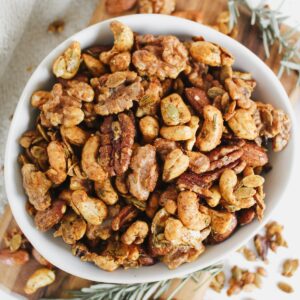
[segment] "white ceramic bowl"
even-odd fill
[[[9,132],[6,148],[5,163],[5,180],[8,199],[14,216],[21,229],[36,249],[48,260],[53,264],[63,270],[74,275],[91,280],[102,282],[127,283],[145,282],[163,280],[184,275],[216,263],[250,239],[264,224],[270,217],[272,212],[282,198],[285,190],[290,180],[295,154],[295,130],[287,147],[282,153],[271,155],[271,162],[274,168],[267,176],[265,188],[267,195],[266,199],[267,207],[264,219],[262,223],[255,221],[249,225],[241,228],[223,243],[209,247],[195,262],[182,265],[175,270],[170,271],[161,263],[149,267],[127,270],[120,269],[111,273],[103,271],[92,264],[81,262],[79,258],[72,256],[70,248],[59,239],[54,239],[51,233],[46,234],[38,231],[35,227],[32,218],[25,212],[25,205],[26,197],[23,189],[20,168],[17,162],[17,157],[21,150],[18,141],[23,132],[33,126],[34,112],[30,105],[30,98],[33,92],[39,89],[49,88],[52,75],[51,68],[54,59],[67,48],[71,41],[78,40],[83,48],[96,44],[108,44],[112,42],[112,35],[109,29],[110,19],[83,30],[69,38],[54,49],[40,64],[30,78],[21,96],[14,115]],[[269,102],[275,106],[283,109],[294,119],[290,103],[287,95],[280,82],[270,69],[254,54],[238,42],[210,28],[184,19],[162,15],[133,15],[117,18],[128,25],[135,31],[142,34],[148,33],[159,34],[172,34],[182,38],[190,38],[201,34],[205,39],[219,44],[229,49],[235,58],[235,68],[252,73],[257,82],[257,87],[255,93],[255,99]]]

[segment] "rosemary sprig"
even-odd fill
[[[279,10],[284,1],[281,4],[277,9],[273,9],[262,0],[258,6],[252,7],[247,0],[228,0],[228,8],[230,16],[229,27],[232,29],[235,24],[236,26],[239,16],[239,6],[244,7],[251,13],[251,25],[257,25],[261,32],[265,54],[267,58],[270,56],[270,48],[276,41],[278,44],[278,53],[282,55],[281,63],[278,73],[279,79],[286,70],[289,74],[291,70],[298,72],[298,79],[297,84],[300,84],[300,42],[296,40],[294,36],[297,31],[298,27],[293,28],[284,33],[282,32],[281,27],[282,23],[289,17],[282,14]]]
[[[139,284],[114,284],[102,283],[91,285],[90,287],[79,290],[68,291],[68,299],[75,300],[139,300],[158,299],[163,293],[167,291],[170,286],[172,279],[158,282],[154,282]],[[211,266],[187,275],[180,279],[179,283],[166,300],[171,300],[185,285],[190,279],[197,283],[196,290],[200,288],[212,277],[214,276],[222,270],[223,266],[219,264]],[[204,280],[202,280],[203,272],[209,272],[210,276]],[[63,300],[59,299],[47,298],[47,300]]]

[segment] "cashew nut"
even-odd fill
[[[118,21],[113,21],[110,23],[110,27],[113,33],[114,37],[114,44],[113,48],[109,51],[100,53],[100,59],[103,63],[108,64],[112,57],[118,53],[131,50],[132,47],[134,42],[134,38],[132,30],[126,25]]]
[[[89,137],[89,134],[78,126],[74,126],[70,127],[61,126],[60,131],[63,138],[64,139],[71,144],[78,146],[81,146],[85,144]]]
[[[131,53],[128,51],[123,52],[119,53],[112,57],[109,63],[110,68],[112,73],[120,71],[124,71],[128,69],[131,62]]]
[[[189,157],[183,153],[180,149],[173,149],[167,156],[164,164],[163,173],[162,177],[164,181],[170,181],[175,178],[177,177],[186,171],[189,165]]]
[[[220,190],[222,196],[227,203],[222,204],[230,211],[233,212],[241,209],[248,208],[255,205],[256,201],[253,197],[256,193],[255,189],[251,185],[259,184],[263,182],[258,175],[251,175],[246,177],[246,184],[250,184],[250,187],[245,186],[242,180],[238,189],[234,190],[237,184],[237,177],[234,171],[227,168],[222,174],[220,178],[219,184]],[[253,177],[253,182],[251,181]],[[250,177],[248,181],[248,177]],[[258,176],[258,178],[255,177]]]
[[[189,191],[184,191],[180,192],[177,199],[178,207],[178,214],[179,218],[186,228],[193,230],[201,230],[209,226],[210,222],[210,218],[208,215],[200,213],[198,207],[199,209],[199,201],[196,193]]]
[[[39,108],[44,104],[50,100],[51,100],[52,96],[51,92],[41,90],[39,91],[34,92],[31,98],[31,105],[34,107]]]
[[[196,141],[196,133],[199,127],[199,121],[200,121],[199,117],[195,116],[191,116],[191,118],[189,122],[186,124],[191,128],[192,132],[192,138],[191,138],[185,142],[185,149],[190,151],[192,150],[194,145]]]
[[[26,283],[24,290],[26,294],[31,294],[35,293],[38,289],[46,286],[49,285],[55,281],[55,275],[54,271],[51,270],[46,268],[43,268],[36,270],[29,278]]]
[[[54,63],[52,68],[53,72],[56,77],[60,77],[65,79],[69,79],[75,76],[79,68],[80,64],[81,54],[81,50],[80,43],[75,41],[64,51],[64,53],[57,58]]]
[[[220,192],[223,198],[229,203],[234,205],[235,203],[236,205],[236,198],[234,194],[234,189],[237,184],[237,177],[234,171],[230,169],[226,169],[222,174],[219,182]]]
[[[96,225],[101,224],[105,218],[106,218],[108,213],[107,208],[103,201],[99,199],[91,197],[90,198],[84,190],[78,190],[73,192],[72,197],[72,203],[78,210],[85,220],[91,224]]]
[[[206,105],[203,110],[204,122],[201,131],[196,140],[196,144],[200,151],[204,151],[204,152],[213,150],[216,146],[220,144],[223,131],[223,120],[222,113],[215,107],[210,105]]]
[[[83,171],[85,172],[89,179],[96,181],[102,181],[106,179],[108,175],[105,172],[99,163],[98,164],[97,158],[100,145],[100,137],[95,135],[89,138],[85,144],[82,151],[82,158],[81,163]]]
[[[50,167],[46,173],[46,174],[50,180],[54,183],[58,185],[65,181],[66,177],[67,177],[66,168],[67,167],[66,162],[66,157],[65,150],[63,144],[57,141],[53,141],[48,144],[47,149]]]
[[[178,126],[173,126],[167,127],[169,126],[163,126],[160,131],[161,136],[166,139],[173,141],[183,141],[191,139],[193,137],[193,133],[192,129],[188,126],[182,125],[176,125]]]
[[[139,244],[143,243],[144,240],[147,235],[149,230],[148,225],[146,222],[142,221],[134,221],[136,222],[132,223],[122,236],[121,239],[121,241],[125,244],[130,245],[134,243],[135,244]]]
[[[106,203],[107,205],[111,205],[115,204],[118,200],[118,195],[117,193],[114,189],[111,183],[110,179],[106,179],[103,181],[96,181],[94,184],[95,191],[98,197]]]
[[[206,199],[207,204],[211,207],[216,207],[219,203],[222,197],[220,192],[219,187],[218,185],[215,185],[210,188],[211,196],[207,198]]]

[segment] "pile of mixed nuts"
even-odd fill
[[[263,174],[269,170],[267,146],[271,143],[274,151],[280,151],[287,145],[290,134],[290,119],[281,109],[250,99],[256,83],[251,74],[233,70],[234,57],[223,47],[206,41],[201,37],[195,37],[189,41],[181,41],[174,36],[135,35],[128,26],[114,20],[110,25],[114,36],[114,46],[96,45],[82,50],[79,42],[74,41],[53,63],[55,83],[50,91],[43,90],[37,91],[32,95],[31,104],[40,111],[35,128],[24,133],[19,142],[24,150],[19,159],[22,167],[23,185],[28,198],[26,206],[29,214],[33,217],[37,228],[42,231],[54,230],[54,236],[63,238],[64,242],[72,246],[72,252],[83,261],[93,262],[102,269],[112,271],[120,267],[128,268],[151,265],[161,260],[171,269],[198,258],[205,249],[205,245],[222,242],[232,234],[237,227],[251,223],[255,217],[262,220],[265,207],[264,179]]]

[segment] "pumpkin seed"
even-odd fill
[[[264,178],[258,175],[250,175],[245,177],[244,177],[242,181],[244,186],[249,187],[255,188],[263,185],[264,181],[265,181]]]
[[[237,199],[240,199],[252,197],[256,194],[256,190],[254,188],[248,187],[241,187],[237,190],[236,190],[234,194]]]
[[[168,117],[173,120],[173,121],[178,123],[179,121],[179,113],[177,107],[171,103],[167,106],[166,110]]]

